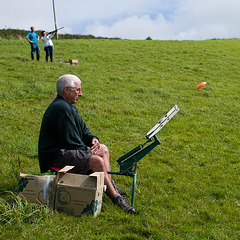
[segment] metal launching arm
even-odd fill
[[[149,139],[150,139],[157,134],[164,125],[179,111],[179,109],[176,104],[169,112],[161,117],[156,125],[146,134],[146,138]]]

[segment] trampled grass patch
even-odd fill
[[[6,191],[16,192],[19,172],[39,175],[37,148],[39,130],[43,114],[49,104],[55,97],[55,85],[59,76],[68,73],[81,77],[83,95],[76,105],[81,115],[89,127],[110,149],[112,170],[118,170],[116,159],[129,150],[145,141],[144,135],[155,125],[159,118],[177,104],[180,109],[178,113],[158,134],[161,143],[139,162],[135,206],[138,212],[135,216],[125,214],[121,209],[116,208],[105,195],[101,214],[95,218],[87,216],[79,218],[51,212],[42,213],[41,206],[30,210],[40,221],[18,221],[11,224],[12,218],[8,216],[9,224],[2,222],[0,226],[1,232],[0,238],[8,239],[47,239],[53,236],[58,239],[240,239],[239,215],[240,211],[239,166],[239,77],[240,61],[239,52],[240,48],[239,39],[198,41],[143,41],[86,39],[76,40],[54,40],[54,63],[46,63],[42,43],[40,43],[41,57],[39,62],[30,60],[30,47],[26,40],[10,40],[0,39],[1,54],[0,65],[1,74],[0,105],[0,161],[1,173],[0,177],[1,203],[10,210],[13,205]],[[132,179],[121,176],[114,176],[119,184],[130,193]],[[70,59],[79,59],[79,65],[74,66],[65,64]],[[204,81],[208,82],[202,89],[196,90],[197,85]],[[30,207],[22,202],[17,203],[29,212]]]

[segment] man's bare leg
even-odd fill
[[[107,171],[111,171],[110,160],[109,160],[110,158],[109,151],[107,147],[103,144],[100,144],[99,147],[98,152],[97,150],[96,154],[102,157],[104,161],[105,166]],[[115,181],[113,181],[111,176],[112,175],[108,174],[109,177],[112,181],[112,183],[115,189],[118,193],[122,195],[126,195],[125,191],[117,186],[115,183]]]
[[[109,159],[107,160],[100,156],[98,155],[92,155],[92,156],[89,161],[89,170],[90,170],[94,172],[104,172],[104,182],[106,186],[107,184],[107,189],[106,194],[110,197],[114,204],[115,204],[119,206],[124,209],[124,211],[131,213],[136,213],[136,210],[126,202],[126,200],[118,193],[117,192],[114,187],[110,176],[107,171],[109,171],[107,169],[109,161]],[[107,168],[106,166],[107,164]]]
[[[104,161],[105,166],[107,171],[111,171],[110,162],[110,156],[108,148],[103,144],[100,144],[100,147],[96,154],[102,157]]]
[[[107,184],[107,189],[106,194],[112,199],[117,193],[112,183],[112,181],[110,175],[106,172],[108,171],[105,165],[104,159],[100,156],[96,155],[92,155],[92,156],[89,162],[89,170],[93,171],[94,172],[104,172],[104,182],[106,186]]]

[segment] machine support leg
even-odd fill
[[[136,180],[136,174],[137,174],[136,172],[133,176],[133,180],[132,193],[132,201],[131,202],[132,206],[134,206],[135,194]]]

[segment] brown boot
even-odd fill
[[[112,200],[114,204],[115,205],[116,205],[122,208],[125,212],[133,214],[137,213],[136,212],[135,208],[130,205],[123,197],[123,195],[122,197],[119,193],[115,195]]]

